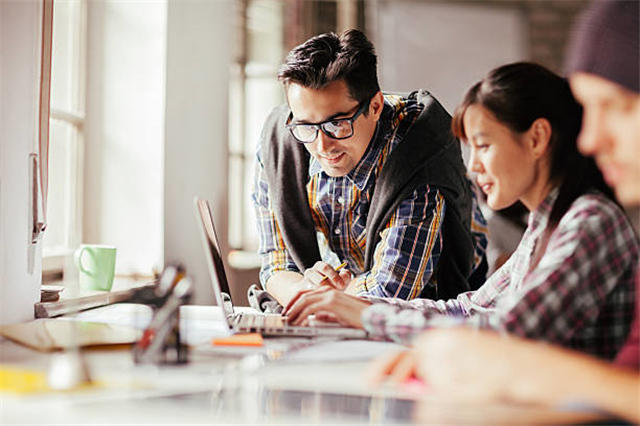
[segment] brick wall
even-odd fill
[[[563,68],[564,58],[573,25],[579,14],[590,1],[584,0],[527,0],[516,2],[520,3],[528,23],[529,29],[529,47],[530,59],[543,65],[554,71],[561,73]]]

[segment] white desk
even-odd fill
[[[53,392],[37,395],[19,396],[0,394],[0,424],[196,424],[200,423],[243,424],[280,423],[307,424],[410,423],[418,413],[421,422],[455,423],[484,422],[488,423],[524,421],[533,422],[582,422],[592,419],[594,415],[543,410],[538,407],[513,407],[461,404],[439,400],[436,394],[427,395],[418,407],[417,395],[395,389],[374,389],[366,383],[363,375],[367,361],[338,362],[297,362],[279,361],[262,363],[259,356],[243,357],[221,354],[215,355],[204,350],[193,350],[190,363],[185,366],[135,366],[130,350],[121,348],[83,351],[93,379],[105,386],[76,392]],[[34,351],[3,339],[0,343],[0,364],[46,371],[53,355]],[[189,307],[184,317],[213,322],[218,315],[215,308]]]

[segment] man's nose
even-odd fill
[[[322,152],[328,152],[332,147],[336,140],[332,138],[327,135],[320,129],[318,129],[318,135],[316,139],[317,145],[317,151]]]

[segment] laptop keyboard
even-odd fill
[[[287,319],[279,315],[268,315],[245,313],[240,313],[233,316],[233,326],[234,330],[246,333],[255,332],[265,334],[269,336],[310,337],[323,336],[328,337],[351,338],[365,338],[367,333],[362,330],[352,329],[346,329],[341,327],[336,323],[329,324],[324,326],[292,326],[287,324]]]
[[[277,315],[255,315],[243,313],[236,317],[236,326],[245,329],[249,329],[280,328],[287,326],[285,319]]]

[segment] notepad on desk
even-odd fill
[[[97,292],[99,291],[86,292],[76,297],[62,298],[58,301],[52,302],[42,302],[34,304],[34,310],[35,318],[50,318],[66,314],[80,311],[110,304],[127,301],[130,297],[132,288],[153,287],[158,284],[156,282],[153,282],[123,290],[106,292]]]
[[[40,351],[49,351],[80,346],[114,345],[119,344],[132,344],[140,338],[142,331],[129,327],[101,323],[77,321],[65,321],[57,319],[38,319],[30,322],[0,325],[0,335],[16,342]]]

